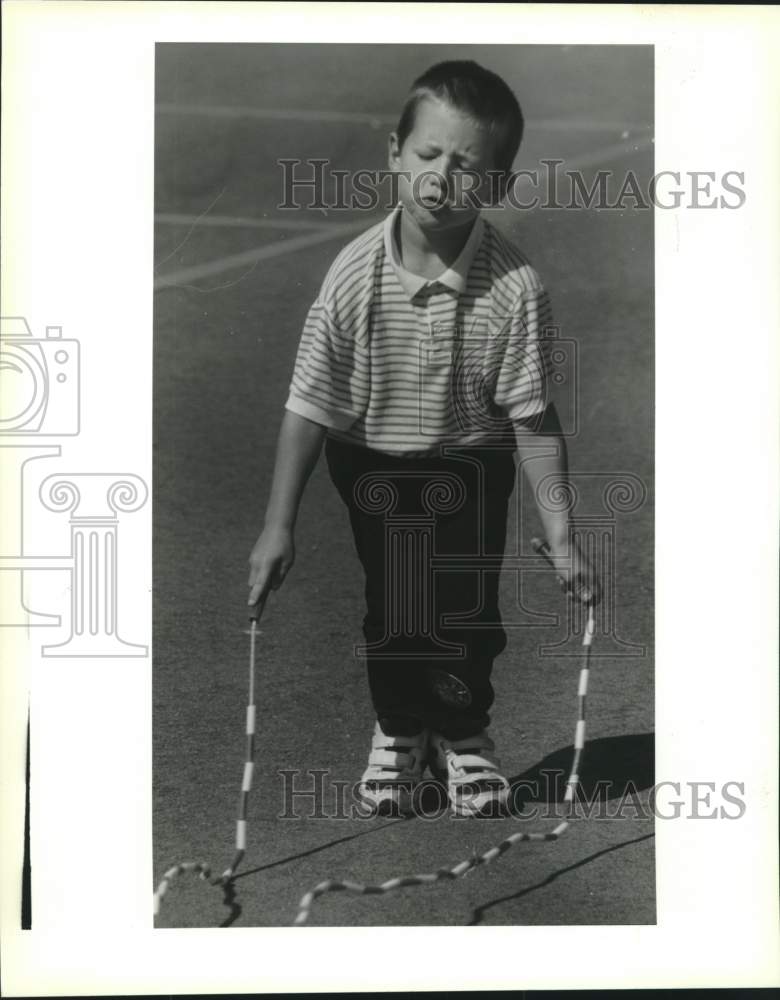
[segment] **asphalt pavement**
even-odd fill
[[[154,414],[154,883],[176,861],[206,860],[219,872],[231,861],[242,771],[249,640],[245,613],[247,558],[262,525],[277,434],[303,319],[335,252],[380,216],[335,208],[281,211],[281,159],[329,158],[341,170],[384,167],[388,133],[412,77],[439,59],[471,57],[502,74],[519,96],[528,124],[517,167],[538,169],[542,160],[559,159],[591,184],[598,170],[633,172],[645,186],[652,172],[652,54],[648,48],[567,46],[265,46],[159,45],[157,55]],[[376,896],[329,895],[315,903],[312,925],[641,924],[655,923],[654,819],[648,803],[653,779],[653,216],[629,201],[621,208],[506,210],[491,216],[533,262],[548,287],[567,356],[560,408],[577,424],[568,444],[573,483],[579,486],[583,518],[598,532],[610,596],[599,622],[588,703],[588,744],[582,778],[588,811],[555,843],[523,843],[463,879]],[[321,462],[311,479],[298,521],[296,564],[283,588],[269,599],[258,640],[258,735],[246,859],[228,892],[184,875],[170,888],[156,924],[161,927],[280,926],[292,924],[300,897],[325,877],[371,882],[453,866],[519,830],[548,831],[560,821],[562,788],[549,778],[570,764],[577,704],[578,649],[568,638],[567,606],[549,571],[503,572],[501,592],[510,645],[496,663],[492,735],[518,795],[516,814],[501,820],[464,820],[433,814],[404,820],[354,817],[343,795],[364,769],[373,724],[365,677],[352,645],[361,641],[362,582],[345,512]],[[523,484],[516,491],[506,552],[527,555],[540,523]]]

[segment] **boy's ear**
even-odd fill
[[[389,134],[388,145],[388,165],[389,169],[394,170],[398,168],[400,155],[400,145],[398,141],[398,137],[396,131]]]

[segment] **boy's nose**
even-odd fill
[[[444,197],[448,197],[452,189],[451,180],[451,175],[445,166],[438,165],[431,169],[427,187],[432,195]]]
[[[448,188],[451,187],[452,177],[454,169],[454,165],[451,160],[443,159],[438,166],[437,170],[443,182],[444,186]]]

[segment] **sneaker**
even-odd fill
[[[506,814],[510,788],[509,782],[501,772],[500,763],[494,752],[494,742],[483,730],[476,735],[456,740],[449,739],[439,733],[431,732],[429,766],[435,777],[446,785],[452,812],[461,816],[497,816]]]
[[[428,731],[424,730],[414,736],[387,735],[376,721],[368,764],[358,786],[357,793],[360,799],[376,813],[386,815],[409,815],[413,810],[413,798],[414,792],[422,777],[428,748]]]

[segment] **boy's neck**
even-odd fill
[[[437,233],[424,233],[409,216],[407,212],[401,211],[397,232],[400,257],[404,268],[412,273],[432,280],[438,277],[454,264],[460,255],[470,235],[476,220],[458,228]]]

